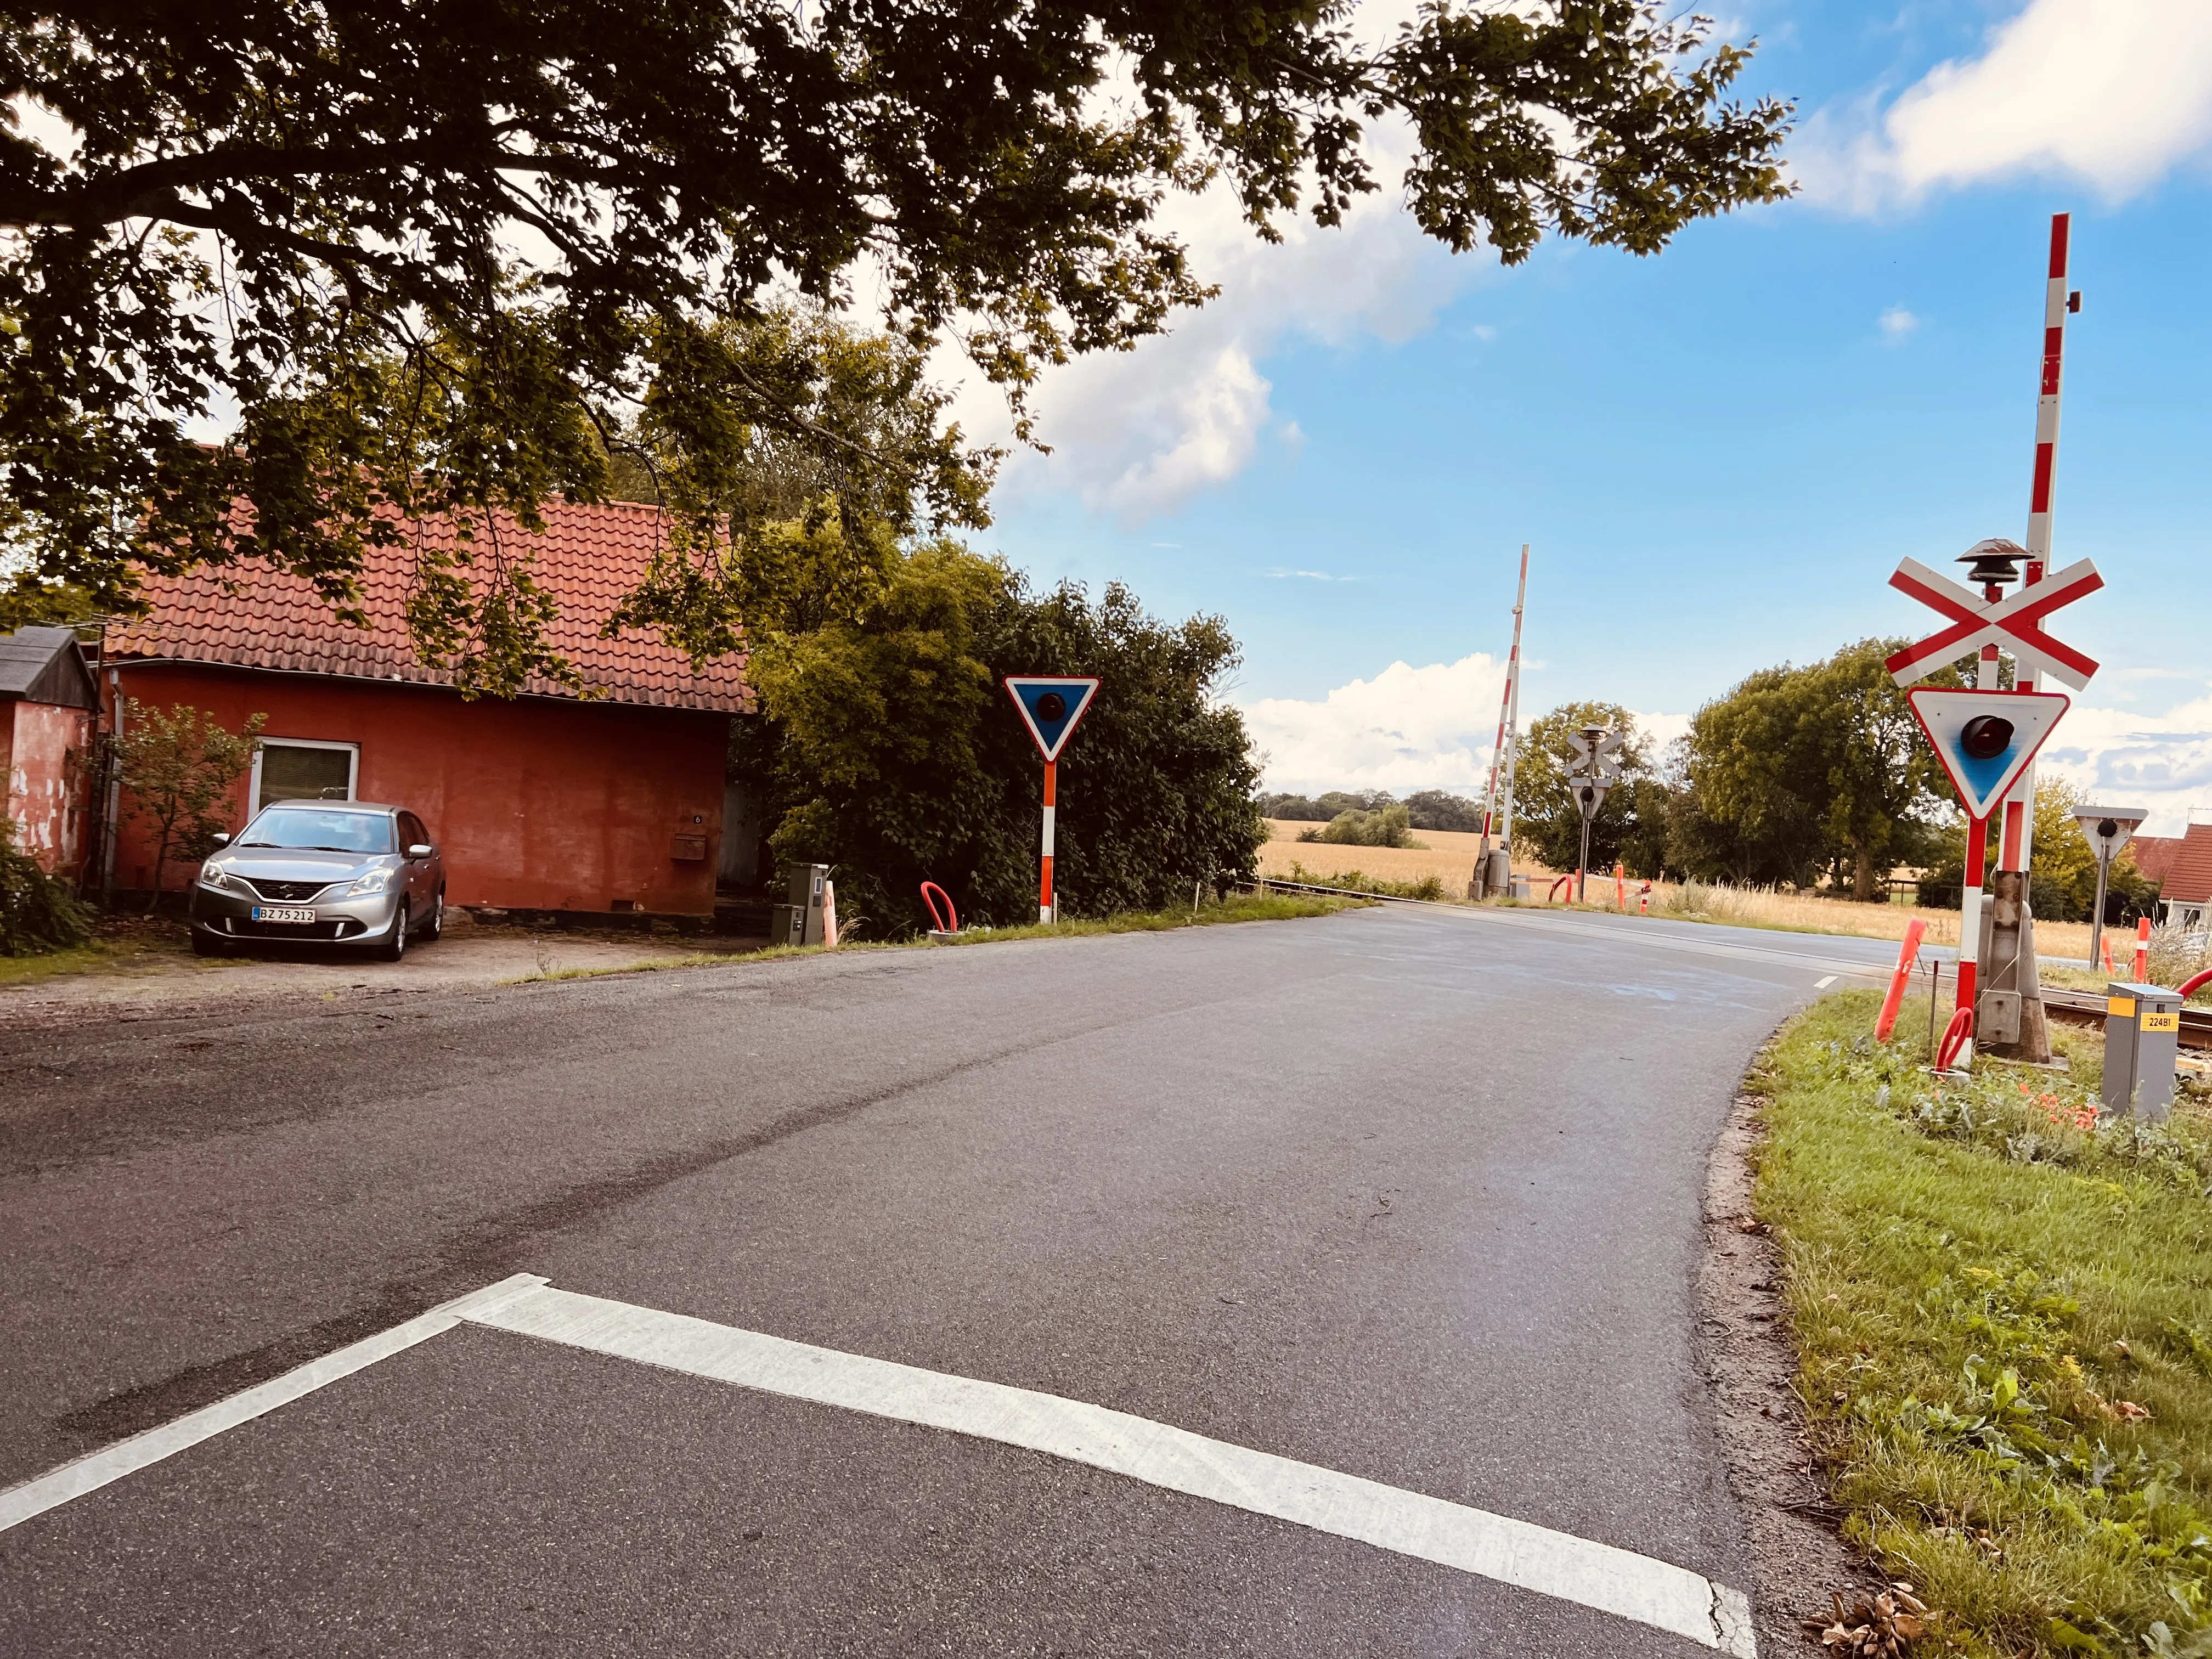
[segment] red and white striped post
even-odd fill
[[[2136,983],[2148,983],[2148,954],[2152,929],[2151,919],[2147,915],[2139,919],[2133,963],[2133,976]]]
[[[2050,231],[2045,325],[2039,376],[2034,453],[2022,585],[2039,585],[2050,569],[2056,451],[2059,434],[2065,320],[2078,302],[2069,289],[2070,215],[2053,214]],[[2028,872],[2032,860],[2036,767],[2031,763],[2003,805],[1998,860],[1999,871]],[[2041,663],[2016,657],[2016,684],[2020,690],[2043,690]],[[1986,684],[1995,684],[1993,664]],[[1994,659],[1993,647],[1984,653]]]
[[[1043,769],[1043,791],[1039,922],[1048,925],[1054,921],[1053,871],[1056,797],[1056,760],[1047,760]]]

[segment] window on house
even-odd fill
[[[283,799],[353,799],[358,765],[358,744],[295,738],[264,738],[253,764],[252,803],[257,812],[273,801]]]

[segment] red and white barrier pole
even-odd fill
[[[1928,925],[1924,918],[1913,918],[1908,924],[1891,983],[1880,1012],[1875,1030],[1876,1041],[1885,1043],[1890,1041],[1917,957]]]
[[[1639,894],[1639,914],[1648,915],[1652,884],[1647,880],[1642,884]]]
[[[1053,872],[1056,796],[1056,761],[1047,761],[1044,765],[1039,923],[1050,924],[1055,921]]]
[[[1988,817],[1970,817],[1961,901],[1961,929],[1959,955],[1954,1018],[1946,1040],[1958,1065],[1970,1064],[1972,1055],[1972,1038],[1980,943],[1980,925],[1989,823]]]
[[[2134,955],[2133,976],[2136,983],[2147,983],[2148,968],[2148,951],[2152,927],[2150,918],[2145,915],[2138,921],[2136,951]]]

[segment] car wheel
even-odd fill
[[[445,907],[444,890],[441,888],[434,896],[432,907],[419,936],[422,943],[434,943],[442,937],[443,914]]]
[[[391,933],[386,939],[374,947],[373,954],[376,960],[396,963],[403,959],[408,945],[409,915],[404,903],[398,908]]]
[[[200,957],[221,957],[229,954],[228,946],[224,941],[206,929],[193,927],[191,933],[191,945],[193,954]]]

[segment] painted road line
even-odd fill
[[[1514,1519],[1227,1443],[1083,1401],[823,1348],[690,1317],[547,1287],[469,1312],[471,1322],[720,1382],[1021,1447],[1441,1565],[1646,1624],[1742,1659],[1756,1659],[1749,1602],[1744,1594],[1669,1563]]]
[[[1832,974],[1816,981],[1814,989],[1824,989],[1834,983],[1838,975]]]
[[[497,1309],[503,1301],[538,1290],[548,1282],[539,1275],[517,1274],[428,1310],[424,1314],[321,1357],[259,1385],[65,1464],[0,1493],[0,1532],[137,1471],[448,1330],[466,1317]]]

